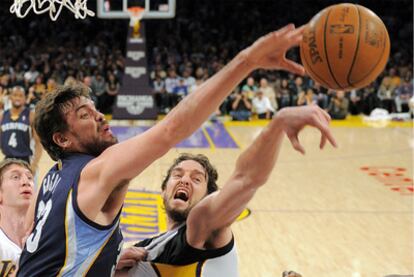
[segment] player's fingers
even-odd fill
[[[118,270],[126,268],[129,268],[135,266],[137,262],[133,259],[123,259],[119,261],[116,268]]]
[[[141,260],[145,258],[147,256],[148,252],[143,248],[137,248],[135,249],[136,253],[136,260]]]
[[[294,149],[303,154],[305,154],[305,150],[301,144],[300,143],[298,138],[298,134],[296,133],[290,134],[288,133],[287,135]]]
[[[329,114],[325,110],[321,109],[320,109],[322,114],[327,121],[330,122],[331,120],[331,118]]]
[[[124,250],[121,256],[122,259],[135,259],[139,254],[138,249],[137,251],[136,247],[130,247],[132,248],[128,248]]]
[[[293,61],[286,59],[284,59],[281,64],[281,66],[282,68],[295,74],[301,75],[302,77],[305,73],[305,70],[303,66]]]
[[[301,27],[292,30],[286,35],[289,37],[292,44],[291,47],[295,45],[297,45],[302,41],[304,29],[305,26],[301,26]]]
[[[281,36],[289,32],[290,31],[295,29],[295,25],[292,23],[290,23],[288,24],[274,32],[275,35],[277,36]]]
[[[321,149],[323,149],[326,143],[327,139],[324,135],[321,135],[320,148]]]
[[[337,143],[330,130],[327,124],[322,121],[318,115],[315,115],[313,118],[312,125],[320,130],[322,136],[326,137],[329,142],[335,147],[337,147]]]

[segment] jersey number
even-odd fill
[[[14,148],[18,147],[17,146],[17,143],[16,134],[17,133],[13,132],[10,137],[9,142],[8,140],[8,145]]]
[[[45,204],[43,200],[39,202],[39,205],[37,219],[39,219],[35,229],[28,238],[26,242],[26,248],[28,252],[32,253],[36,251],[38,247],[39,241],[42,233],[42,229],[47,219],[52,207],[52,199],[49,199],[46,204]]]

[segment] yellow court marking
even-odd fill
[[[202,131],[210,146],[210,149],[214,151],[216,150],[215,144],[214,143],[210,136],[206,130],[205,127],[200,128],[202,129]]]
[[[237,140],[233,133],[227,128],[227,123],[232,122],[230,121],[228,122],[224,122],[223,125],[226,131],[240,150],[242,147],[243,146],[241,142]],[[229,126],[231,126],[230,124]]]
[[[346,120],[331,120],[331,126],[336,127],[348,127],[353,128],[357,127],[372,128],[393,128],[397,127],[408,128],[413,128],[413,121],[403,121],[405,122],[399,121],[383,120],[373,121],[365,120],[363,116],[348,116]],[[252,120],[250,121],[228,121],[224,123],[225,127],[241,126],[254,127],[262,127],[267,126],[270,120]]]

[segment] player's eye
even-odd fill
[[[81,113],[81,117],[80,115],[81,119],[87,119],[89,117],[89,113],[83,112],[85,113]]]

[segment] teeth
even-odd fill
[[[180,190],[177,190],[175,194],[174,199],[180,199],[184,201],[187,201],[188,199],[188,195],[187,191],[179,189]]]

